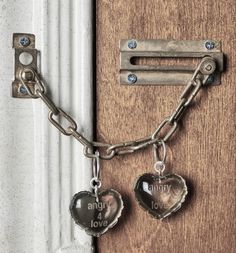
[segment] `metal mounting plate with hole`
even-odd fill
[[[27,82],[29,86],[32,91],[34,90],[35,82],[34,76],[33,75],[29,70],[33,69],[38,71],[37,64],[37,56],[38,52],[35,48],[35,35],[31,34],[18,33],[14,33],[13,36],[13,45],[12,45],[15,50],[14,59],[14,79],[12,83],[12,97],[19,98],[31,98],[22,84],[20,80],[22,76]]]
[[[181,41],[173,40],[139,40],[132,39],[128,40],[120,40],[120,83],[127,85],[184,85],[191,78],[196,66],[189,64],[187,60],[191,59],[195,60],[200,59],[206,56],[209,56],[215,59],[217,67],[213,76],[210,76],[209,81],[212,85],[217,85],[221,83],[221,73],[224,69],[224,57],[221,51],[221,44],[219,41],[209,40],[199,40],[195,41],[185,40]],[[168,60],[181,60],[181,64],[185,59],[187,63],[181,65],[178,61],[177,64],[171,64],[162,65],[164,64],[153,65],[135,64],[134,59],[149,59],[151,58],[158,59],[165,62]]]

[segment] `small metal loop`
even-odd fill
[[[57,107],[51,99],[44,93],[40,90],[36,90],[36,93],[42,100],[47,106],[51,112],[55,115],[58,115],[60,112]]]
[[[98,200],[98,190],[101,186],[101,180],[99,179],[100,175],[100,162],[99,158],[100,156],[98,150],[96,150],[95,155],[94,153],[95,157],[94,159],[93,157],[93,177],[90,182],[90,185],[92,189],[94,189],[96,199]]]
[[[90,185],[92,189],[100,188],[102,184],[100,180],[99,179],[94,177],[94,179],[93,177],[90,181]]]
[[[160,175],[162,175],[165,169],[165,163],[162,161],[157,161],[154,165],[154,170]]]
[[[159,140],[158,143],[159,144],[153,144],[153,148],[154,154],[155,162],[161,161],[164,165],[166,158],[166,153],[167,155],[166,149],[166,145],[164,141],[163,140]],[[161,147],[162,147],[163,151],[163,155],[161,160],[158,153],[158,148]]]
[[[75,121],[66,113],[60,108],[58,108],[59,112],[58,116],[62,116],[63,117],[71,124],[67,129],[63,128],[64,127],[53,118],[54,115],[52,111],[50,111],[48,117],[50,121],[59,131],[65,135],[70,136],[68,135],[72,135],[71,129],[73,129],[75,132],[77,129],[77,125]]]
[[[96,156],[93,160],[93,176],[94,178],[98,178],[99,180],[100,170],[100,163],[99,154],[98,150],[96,150],[95,155]]]

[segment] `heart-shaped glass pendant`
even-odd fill
[[[123,208],[123,201],[121,195],[116,191],[112,189],[108,189],[97,193],[98,195],[88,191],[82,191],[74,195],[70,205],[70,210],[72,217],[79,226],[85,230],[87,234],[98,237],[106,232],[116,224],[118,220],[121,215]]]
[[[188,192],[185,180],[180,176],[176,174],[169,174],[164,176],[151,174],[152,173],[146,173],[139,177],[137,181],[134,189],[136,198],[141,207],[142,207],[149,213],[156,218],[162,219],[168,216],[179,209],[184,201],[186,196]]]

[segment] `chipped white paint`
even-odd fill
[[[84,158],[81,145],[71,138],[62,135],[47,122],[47,108],[38,100],[13,99],[10,95],[11,82],[13,73],[13,51],[11,47],[12,33],[17,32],[27,32],[36,34],[36,47],[41,53],[41,72],[47,83],[53,98],[57,104],[72,115],[80,124],[80,129],[88,138],[92,138],[92,14],[93,0],[0,0],[0,34],[1,38],[0,51],[0,130],[0,196],[1,200],[0,215],[0,253],[86,253],[92,252],[92,239],[72,223],[68,209],[69,201],[74,193],[83,189],[88,189],[91,175],[91,163],[88,159]]]

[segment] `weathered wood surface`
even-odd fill
[[[164,117],[168,116],[177,102],[178,95],[183,87],[166,86],[162,87],[136,87],[120,86],[119,81],[119,40],[129,38],[148,39],[186,39],[191,40],[212,38],[222,41],[222,48],[227,57],[227,71],[223,74],[222,85],[205,89],[199,95],[194,106],[188,111],[188,115],[183,119],[181,127],[169,143],[168,158],[169,167],[175,172],[187,178],[190,191],[187,202],[181,210],[173,216],[163,221],[156,220],[152,218],[140,208],[134,198],[133,183],[139,174],[153,171],[153,158],[151,149],[134,154],[116,158],[102,163],[102,179],[104,188],[114,188],[121,192],[124,197],[126,206],[123,213],[123,217],[115,228],[98,240],[98,251],[104,253],[116,252],[131,253],[163,253],[167,252],[182,253],[201,253],[222,252],[233,253],[236,249],[235,203],[236,197],[235,170],[236,161],[235,157],[236,135],[235,121],[236,109],[236,52],[235,48],[236,40],[235,32],[236,22],[236,4],[234,0],[225,1],[215,0],[184,0],[151,0],[147,1],[139,0],[98,0],[97,5],[97,132],[98,140],[113,143],[125,140],[132,140],[152,133]]]

